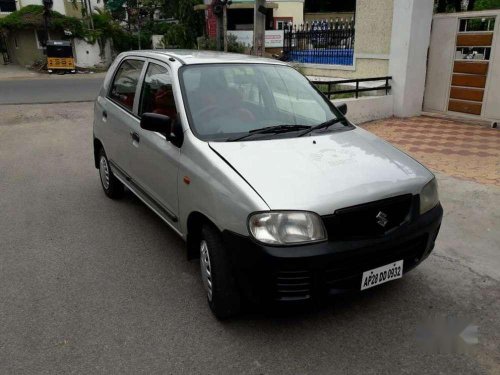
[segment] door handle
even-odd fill
[[[138,133],[133,131],[131,131],[130,134],[132,138],[132,140],[136,142],[140,142],[140,137]]]
[[[105,118],[106,120],[107,116],[107,112],[105,109],[102,113],[103,118]]]

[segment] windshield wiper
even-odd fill
[[[269,126],[262,128],[251,130],[246,134],[238,137],[227,139],[227,142],[231,142],[241,140],[256,134],[277,134],[295,131],[300,130],[310,129],[312,126],[304,125],[276,125],[274,126]]]
[[[342,121],[346,121],[346,119],[344,118],[336,118],[324,122],[309,128],[298,136],[299,137],[303,136],[312,132],[319,129],[326,128],[337,123]],[[347,127],[347,122],[345,124]]]

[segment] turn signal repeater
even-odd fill
[[[187,185],[189,185],[191,182],[190,178],[188,176],[184,176],[183,178],[183,182]]]

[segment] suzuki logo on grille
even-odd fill
[[[377,222],[380,226],[385,227],[387,224],[388,223],[387,214],[386,215],[383,211],[379,211],[377,215],[376,216]]]

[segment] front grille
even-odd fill
[[[391,198],[337,210],[333,215],[324,216],[323,220],[328,234],[329,240],[343,240],[367,238],[382,236],[401,225],[410,219],[412,203],[413,198],[411,194]]]
[[[276,294],[275,299],[281,301],[296,301],[309,299],[311,296],[312,283],[311,272],[303,270],[289,270],[285,271],[281,270],[276,275]]]
[[[319,262],[310,264],[300,262],[283,265],[274,273],[274,300],[281,301],[302,301],[311,299],[316,294],[327,293],[331,295],[345,292],[349,290],[360,290],[362,273],[369,270],[403,259],[403,272],[407,272],[418,264],[424,257],[429,235],[426,234],[395,246],[384,248],[365,248],[340,252],[332,255],[327,262]]]
[[[329,265],[324,273],[324,282],[328,285],[330,289],[350,289],[352,286],[359,287],[361,282],[362,273],[368,270],[375,268],[400,260],[404,260],[403,265],[403,273],[417,265],[424,255],[427,243],[428,236],[424,235],[410,241],[406,242],[392,248],[386,249],[349,251],[343,257],[339,256],[331,265]]]

